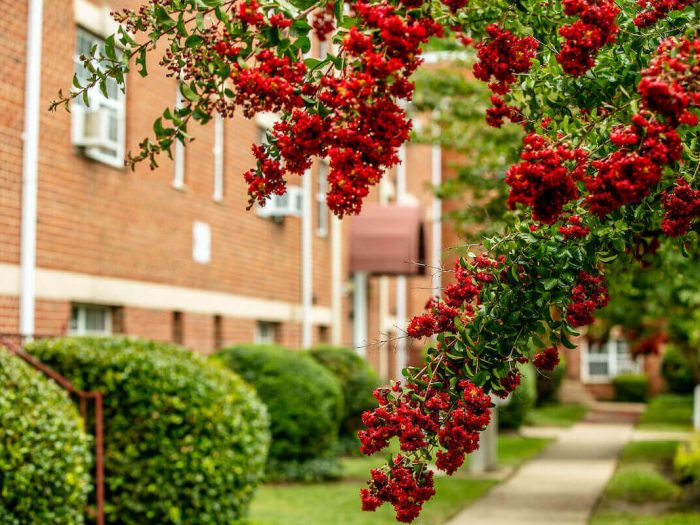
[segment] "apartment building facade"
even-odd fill
[[[259,140],[270,119],[216,119],[205,127],[191,130],[196,140],[185,148],[176,146],[173,161],[162,155],[155,171],[142,164],[133,172],[122,166],[124,155],[150,134],[153,119],[179,99],[177,81],[160,73],[154,59],[147,78],[129,74],[125,95],[109,86],[110,98],[92,92],[90,110],[74,103],[72,113],[46,111],[59,89],[68,90],[74,72],[81,73],[77,57],[116,29],[109,11],[139,5],[138,0],[32,0],[13,4],[1,58],[5,75],[0,81],[0,329],[0,333],[48,334],[122,334],[174,341],[204,353],[237,342],[277,342],[295,349],[322,342],[355,347],[387,378],[395,376],[399,365],[416,358],[418,349],[400,336],[409,316],[421,311],[426,299],[439,288],[439,274],[407,277],[352,271],[350,250],[354,218],[339,221],[325,209],[325,165],[316,162],[310,175],[289,182],[293,189],[284,202],[276,202],[280,214],[271,217],[269,208],[246,211],[246,185],[241,175],[254,163],[249,146]],[[439,208],[429,189],[440,177],[442,157],[439,149],[419,145],[405,147],[403,165],[389,174],[369,199],[377,206],[407,206],[417,208],[424,233],[428,267],[440,266],[441,252]],[[94,141],[85,128],[104,126],[100,140]],[[100,119],[85,116],[96,109]]]

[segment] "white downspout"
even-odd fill
[[[341,221],[334,215],[331,215],[331,222],[331,310],[332,319],[331,338],[332,344],[336,346],[342,346],[343,342],[342,290],[343,277],[342,268],[342,237],[343,229]]]
[[[313,345],[312,328],[313,286],[313,264],[312,241],[313,232],[312,215],[312,203],[313,179],[311,170],[307,170],[303,178],[302,204],[303,204],[301,224],[302,234],[302,303],[302,348],[309,348]]]
[[[359,356],[366,357],[367,353],[368,327],[368,296],[367,291],[368,277],[366,272],[355,272],[353,278],[353,345]]]
[[[402,378],[402,370],[408,365],[407,352],[407,340],[405,331],[407,323],[407,279],[405,275],[398,275],[396,282],[396,326],[397,330],[396,359],[396,369],[393,374],[396,379]],[[396,192],[396,200],[398,205],[404,204],[406,199],[407,163],[407,155],[406,146],[402,145],[398,153],[400,162],[397,167]]]
[[[442,203],[441,199],[434,195],[432,199],[432,244],[431,248],[432,278],[431,284],[433,295],[440,295],[442,286]],[[440,145],[433,145],[432,150],[432,184],[433,188],[437,188],[442,182],[442,151]]]
[[[41,73],[43,19],[43,0],[30,0],[28,9],[26,72],[25,77],[25,96],[23,144],[22,193],[20,278],[20,295],[19,330],[23,336],[32,336],[35,331],[35,295],[37,211],[38,187],[38,159],[39,141]]]

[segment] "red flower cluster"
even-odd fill
[[[457,399],[453,401],[449,393],[436,390],[430,387],[422,391],[415,385],[408,385],[403,391],[397,383],[391,390],[380,389],[374,393],[380,404],[379,408],[363,413],[363,422],[366,428],[358,433],[362,444],[361,451],[369,456],[386,447],[392,437],[398,437],[401,450],[409,452],[438,443],[442,448],[436,455],[436,467],[451,475],[464,463],[465,455],[478,449],[479,433],[489,424],[491,400],[488,395],[468,381],[463,380],[458,383],[456,390]],[[414,469],[414,462],[399,454],[394,458],[389,467],[372,470],[372,479],[368,481],[368,488],[361,490],[363,510],[374,511],[386,501],[395,507],[397,520],[410,523],[419,515],[423,503],[434,495],[432,475],[422,463],[419,469]]]
[[[557,58],[565,72],[574,76],[580,76],[595,65],[595,57],[597,53],[604,45],[614,42],[619,29],[616,23],[616,18],[620,11],[613,0],[562,0],[564,11],[567,15],[580,17],[573,24],[565,25],[560,28],[560,34],[566,41]]]
[[[556,146],[543,136],[533,133],[525,137],[523,150],[520,163],[513,166],[506,173],[506,183],[511,187],[508,199],[509,206],[514,209],[516,202],[533,207],[533,220],[551,224],[558,219],[566,203],[578,197],[577,181],[583,177],[587,163],[587,153],[580,149],[571,149],[563,145]],[[573,165],[570,168],[565,164],[569,162]]]
[[[520,385],[522,376],[521,373],[516,370],[510,370],[506,376],[500,379],[501,390],[494,391],[493,394],[500,398],[504,399]]]
[[[371,470],[372,479],[368,482],[370,488],[360,490],[363,511],[374,511],[385,502],[391,503],[395,507],[397,521],[408,523],[412,522],[420,513],[423,504],[435,494],[433,478],[433,473],[424,467],[418,476],[414,474],[412,463],[401,455],[397,455],[393,460],[393,464],[388,470],[376,469]]]
[[[492,282],[494,273],[499,266],[498,262],[483,256],[477,256],[471,264],[467,265],[461,261],[457,261],[455,265],[455,272],[456,282],[447,286],[444,291],[444,302],[434,298],[429,300],[426,305],[427,313],[412,318],[406,331],[410,337],[416,338],[429,337],[437,333],[455,331],[454,319],[459,317],[466,322],[474,316],[474,302],[478,300],[478,295],[484,282]]]
[[[312,26],[319,41],[325,42],[328,36],[334,31],[335,27],[334,6],[334,2],[331,1],[327,3],[324,9],[315,13],[313,17]]]
[[[659,46],[658,55],[651,62],[648,68],[642,72],[642,78],[637,89],[642,97],[643,106],[650,111],[663,115],[671,125],[675,127],[681,124],[695,125],[698,121],[697,115],[689,111],[691,107],[700,107],[700,39],[676,41],[672,39],[668,39]]]
[[[493,127],[500,128],[504,123],[504,119],[507,119],[514,123],[522,123],[524,118],[517,107],[508,105],[504,101],[499,95],[492,95],[490,99],[493,107],[486,109],[486,120],[487,124]]]
[[[480,43],[476,46],[478,50],[477,55],[478,61],[473,68],[473,72],[476,78],[486,82],[491,82],[488,87],[495,93],[504,94],[510,91],[510,86],[516,79],[515,75],[529,71],[532,65],[532,60],[536,55],[538,43],[533,37],[518,37],[507,30],[500,28],[496,23],[485,28],[490,40]],[[494,82],[490,81],[493,76]]]
[[[559,353],[556,347],[548,347],[543,352],[535,354],[533,361],[534,366],[538,369],[544,371],[552,371],[560,363]]]
[[[695,221],[700,218],[700,189],[693,189],[687,181],[681,177],[676,180],[676,184],[670,192],[665,192],[662,196],[662,204],[665,210],[665,214],[662,223],[662,229],[667,236],[676,237],[683,235],[689,231]]]
[[[662,332],[658,332],[642,339],[636,342],[631,348],[631,352],[634,357],[641,355],[659,355],[662,346],[668,339],[668,335]]]
[[[602,217],[624,205],[637,203],[649,195],[652,189],[660,181],[663,166],[681,159],[682,149],[681,140],[676,131],[664,125],[646,119],[640,113],[632,118],[633,125],[616,128],[611,134],[611,142],[621,148],[602,160],[594,161],[592,165],[597,171],[596,175],[586,179],[586,187],[589,193],[586,198],[586,203],[591,212]],[[636,145],[636,151],[629,150]]]
[[[606,283],[602,276],[596,277],[586,272],[581,272],[578,277],[577,282],[572,291],[571,303],[569,306],[566,319],[569,324],[574,327],[579,327],[588,325],[592,323],[594,319],[593,313],[596,308],[602,308],[608,305],[609,300],[609,296]]]
[[[590,232],[590,227],[581,226],[581,220],[579,215],[572,215],[567,220],[568,224],[560,226],[558,232],[564,236],[565,240],[576,239],[586,237]]]
[[[637,0],[637,4],[645,10],[637,14],[634,20],[634,24],[639,27],[649,27],[655,24],[660,20],[664,18],[672,11],[677,10],[681,10],[688,6],[693,4],[696,0]]]

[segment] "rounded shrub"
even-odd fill
[[[270,448],[268,476],[274,478],[314,479],[337,475],[336,464],[333,460],[325,460],[332,455],[343,413],[343,399],[340,386],[334,375],[306,354],[271,345],[257,345],[249,344],[225,348],[215,354],[214,358],[236,372],[257,389],[258,394],[268,408],[272,441]],[[303,467],[308,462],[309,468]]]
[[[83,525],[90,483],[90,440],[83,429],[83,422],[67,393],[53,381],[0,347],[0,522],[4,525],[44,524],[49,525]]]
[[[309,350],[309,354],[313,359],[335,375],[340,384],[344,400],[344,411],[340,427],[340,439],[346,443],[355,443],[357,439],[357,432],[361,427],[361,417],[363,413],[376,407],[377,402],[373,395],[373,391],[380,386],[379,377],[364,359],[351,349],[336,347],[329,345],[318,345]]]
[[[625,402],[643,402],[648,399],[649,381],[645,375],[641,374],[623,374],[615,377],[612,382],[615,392],[615,400]]]
[[[682,394],[692,393],[695,383],[691,364],[678,348],[672,345],[668,345],[663,355],[661,367],[662,374],[670,391],[675,393]]]
[[[529,411],[533,409],[537,401],[536,370],[530,363],[519,366],[522,375],[520,384],[510,396],[510,399],[507,405],[499,409],[498,416],[499,428],[504,429],[518,429],[525,423]]]
[[[558,403],[558,393],[566,373],[566,364],[564,355],[560,351],[560,361],[552,372],[540,372],[536,374],[537,404],[538,406],[546,404]]]
[[[265,408],[252,389],[233,373],[175,345],[125,338],[65,338],[28,344],[28,351],[70,379],[79,389],[98,390],[104,393],[106,521],[111,524],[138,524],[149,523],[191,525],[239,523],[243,521],[255,488],[262,477],[269,442],[268,423]]]

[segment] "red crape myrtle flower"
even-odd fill
[[[600,309],[608,305],[609,300],[609,296],[605,280],[602,276],[596,277],[586,272],[581,272],[578,277],[577,282],[572,291],[571,302],[568,308],[566,320],[572,327],[580,327],[592,324],[594,319],[593,313],[596,308]]]
[[[510,187],[508,203],[512,209],[517,202],[532,207],[534,220],[550,224],[557,221],[566,203],[577,198],[579,194],[576,181],[582,178],[587,162],[587,153],[580,149],[571,149],[563,145],[554,145],[546,137],[532,133],[525,137],[523,150],[520,163],[513,166],[507,171],[505,181]]]
[[[605,45],[614,42],[619,29],[616,23],[616,18],[620,11],[613,0],[562,0],[565,14],[580,17],[573,24],[565,25],[560,28],[560,34],[566,41],[557,58],[565,72],[574,76],[580,76],[595,65],[595,57],[598,51]]]
[[[559,227],[559,233],[562,234],[567,241],[571,239],[579,239],[585,237],[590,233],[590,227],[581,226],[581,220],[579,215],[572,215],[567,220],[567,224]]]
[[[631,348],[631,352],[634,357],[641,355],[659,355],[662,346],[668,339],[668,335],[662,332],[658,332],[642,339],[636,342]]]
[[[473,72],[476,78],[486,82],[490,82],[489,87],[493,92],[501,95],[510,91],[510,86],[516,79],[516,74],[529,72],[539,44],[533,37],[519,37],[507,30],[503,29],[495,23],[485,28],[490,40],[477,44],[477,55],[478,61],[473,68]]]
[[[636,15],[633,23],[639,27],[650,27],[666,17],[672,11],[677,10],[681,10],[688,6],[693,4],[696,0],[637,0],[637,4],[644,10]]]
[[[542,352],[535,355],[533,361],[534,366],[538,369],[544,371],[552,371],[558,365],[560,360],[558,351],[556,347],[548,347]]]
[[[676,237],[683,235],[688,232],[694,223],[700,216],[700,189],[693,189],[687,181],[679,176],[675,185],[670,192],[665,192],[662,196],[662,203],[665,213],[662,223],[662,229],[667,236]]]

